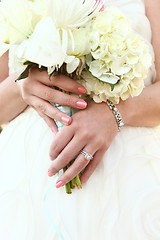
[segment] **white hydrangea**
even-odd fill
[[[84,71],[83,76],[88,93],[92,95],[96,102],[106,101],[108,99],[115,103],[118,103],[120,98],[126,100],[130,96],[138,96],[144,87],[144,80],[147,76],[148,70],[151,65],[151,57],[147,43],[136,33],[130,28],[128,20],[125,17],[117,8],[111,7],[100,13],[92,21],[88,27],[90,35],[90,41],[91,53],[87,60],[87,64],[90,72]]]
[[[9,64],[14,66],[14,70],[20,72],[26,68],[25,62],[35,63],[48,69],[50,75],[54,70],[60,68],[64,63],[66,66],[66,72],[70,74],[76,71],[82,73],[83,85],[88,89],[88,95],[97,102],[105,101],[108,99],[117,104],[120,99],[124,100],[131,96],[135,96],[139,95],[144,87],[144,80],[146,77],[152,60],[147,43],[136,33],[131,28],[128,20],[116,7],[108,7],[103,11],[103,1],[87,0],[88,1],[78,0],[68,0],[64,1],[40,0],[2,0],[0,3],[0,55],[10,47],[9,56]]]

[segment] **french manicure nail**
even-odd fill
[[[59,188],[65,185],[64,184],[61,180],[56,183],[56,188]]]
[[[79,108],[85,108],[87,105],[88,104],[84,101],[77,101],[76,104]]]

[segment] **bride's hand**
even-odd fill
[[[101,160],[104,154],[109,147],[117,133],[118,129],[117,124],[112,112],[108,107],[106,103],[95,104],[92,100],[88,105],[86,109],[79,111],[73,115],[73,119],[72,124],[68,126],[64,126],[57,134],[54,141],[51,146],[50,151],[50,157],[53,161],[49,169],[48,175],[52,176],[57,173],[60,169],[64,168],[72,159],[75,159],[74,163],[70,166],[68,170],[58,179],[56,187],[61,187],[74,178],[79,173],[83,172],[81,179],[82,183],[86,182],[93,172]],[[92,155],[93,155],[93,159],[89,161],[85,159],[81,152],[83,150]]]
[[[46,71],[41,71],[41,72],[37,69],[31,69],[28,78],[18,81],[17,82],[20,92],[24,101],[29,105],[36,109],[40,116],[43,117],[51,129],[55,132],[57,128],[53,120],[54,119],[61,122],[66,125],[70,125],[72,118],[64,113],[63,113],[56,108],[50,103],[57,103],[61,105],[69,106],[80,109],[84,109],[87,105],[85,101],[75,96],[69,95],[63,92],[62,92],[50,87],[55,87],[65,91],[67,91],[78,95],[83,94],[86,92],[85,88],[75,81],[63,75],[53,77],[52,76],[50,80]]]

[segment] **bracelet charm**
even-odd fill
[[[121,114],[116,106],[117,105],[114,105],[110,100],[106,100],[108,101],[106,102],[108,106],[112,111],[112,113],[113,113],[116,120],[118,127],[119,132],[121,129],[124,125],[124,124]]]

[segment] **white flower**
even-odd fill
[[[86,81],[85,85],[88,91],[92,94],[93,98],[97,101],[105,101],[109,99],[115,103],[118,103],[120,98],[126,100],[130,96],[136,96],[140,94],[144,87],[144,79],[146,78],[149,68],[151,65],[151,56],[149,52],[149,48],[145,41],[136,33],[129,27],[128,21],[118,9],[110,7],[112,8],[107,8],[107,10],[99,13],[89,24],[88,29],[89,29],[91,53],[87,58],[87,63],[90,73],[90,74],[83,73],[83,77]],[[99,87],[99,91],[95,90],[95,86]],[[103,90],[101,89],[103,84]]]
[[[62,65],[64,61],[67,56],[65,51],[63,49],[61,44],[61,40],[58,29],[56,28],[54,23],[52,19],[50,17],[46,17],[39,22],[35,28],[35,29],[32,35],[26,40],[21,43],[17,51],[17,55],[19,59],[24,59],[24,62],[29,61],[45,67],[60,66]]]
[[[1,56],[4,52],[4,51],[9,49],[11,45],[12,44],[19,43],[28,38],[32,33],[37,23],[42,17],[44,14],[46,6],[46,1],[42,0],[42,1],[38,0],[34,1],[34,2],[26,0],[2,0],[0,3],[0,37],[1,41],[0,46],[0,52]],[[2,50],[4,45],[6,43],[5,50]]]
[[[56,26],[60,31],[62,40],[62,45],[65,51],[67,51],[68,47],[68,43],[71,47],[73,52],[75,56],[77,52],[76,48],[76,40],[78,40],[78,38],[74,39],[74,37],[76,37],[78,29],[81,27],[86,26],[86,25],[100,10],[103,6],[103,1],[89,0],[62,0],[54,1],[50,0],[49,2],[48,12],[47,14],[52,17],[53,20]],[[82,48],[82,50],[78,51],[81,55],[83,54],[84,50],[86,47],[85,43],[81,42]],[[82,31],[81,33],[79,32],[80,36],[82,36]]]
[[[82,84],[86,87],[88,95],[97,102],[105,101],[108,99],[117,104],[120,99],[124,100],[131,96],[138,96],[144,87],[144,80],[147,75],[149,67],[151,66],[151,56],[149,52],[149,48],[145,41],[136,33],[130,27],[128,19],[116,8],[110,7],[103,9],[104,5],[102,0],[60,0],[56,1],[50,0],[3,0],[0,4],[1,9],[0,22],[0,53],[4,52],[7,47],[5,43],[9,43],[10,50],[9,59],[9,63],[13,66],[15,71],[20,71],[26,67],[26,62],[35,63],[40,67],[42,66],[47,68],[49,74],[65,65],[66,70],[69,74],[75,71],[82,75],[83,80]],[[16,3],[17,8],[14,12],[13,10]]]
[[[26,69],[26,65],[24,65],[24,59],[19,59],[17,56],[17,50],[19,46],[17,45],[11,45],[10,49],[9,50],[9,65],[10,73],[19,73],[19,75]]]
[[[0,40],[0,57],[9,49],[9,45],[4,43],[4,42]]]
[[[60,0],[56,1],[50,0],[50,2],[48,10],[49,14],[53,19],[56,25],[59,29],[73,29],[81,27],[86,25],[88,21],[92,18],[99,12],[103,5],[103,1],[89,0]]]
[[[80,28],[72,30],[71,35],[70,34],[68,38],[68,42],[67,51],[68,55],[81,56],[82,56],[86,55],[90,53],[90,49],[89,42],[88,33],[86,28]]]
[[[1,18],[0,26],[1,26],[0,30],[1,36],[0,34],[1,40],[3,37],[3,41],[9,43],[15,43],[15,42],[23,40],[30,36],[33,31],[36,24],[39,20],[40,16],[37,15],[34,10],[35,10],[32,6],[32,2],[25,0],[2,0],[0,4],[0,8]]]

